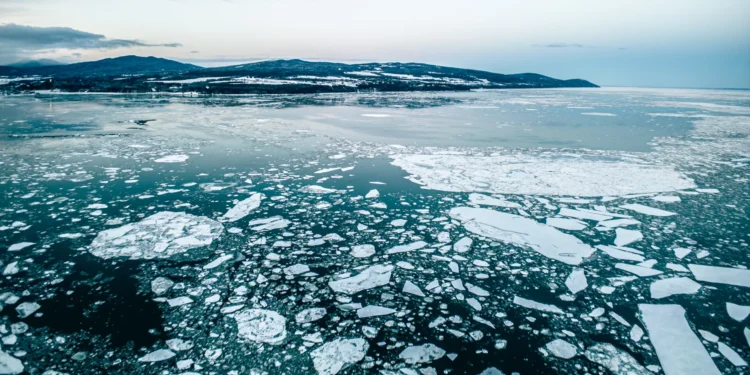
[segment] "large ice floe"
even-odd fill
[[[168,258],[176,254],[183,253],[191,249],[209,245],[223,233],[223,225],[209,218],[185,213],[164,211],[147,217],[139,222],[100,232],[88,248],[93,255],[103,258],[127,257],[131,259],[143,259]]]
[[[717,375],[721,374],[704,346],[692,330],[685,316],[685,309],[679,305],[659,305],[639,304],[641,317],[665,374],[670,375],[695,374],[710,375]]]
[[[335,375],[348,366],[362,360],[369,349],[369,345],[367,341],[361,338],[353,339],[337,339],[327,343],[312,351],[310,355],[315,369],[319,375]]]
[[[283,342],[287,335],[286,326],[286,319],[276,312],[270,310],[260,309],[248,309],[233,314],[237,324],[238,336],[242,339],[261,343],[276,344]]]
[[[611,162],[581,157],[547,157],[524,154],[484,156],[475,156],[455,154],[392,154],[392,164],[400,167],[410,174],[410,180],[428,189],[456,192],[478,192],[541,195],[595,196],[614,196],[638,193],[651,193],[672,191],[697,187],[693,180],[676,171],[672,166],[641,164],[623,161]]]
[[[572,235],[566,234],[552,227],[525,217],[487,209],[463,207],[458,207],[450,210],[450,216],[462,223],[467,230],[473,233],[519,246],[530,248],[546,257],[560,261],[567,264],[578,265],[586,258],[593,254],[595,250]]]

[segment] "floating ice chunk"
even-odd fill
[[[726,305],[726,309],[729,316],[736,321],[741,322],[745,319],[750,315],[750,306],[744,306],[728,302],[727,301]]]
[[[628,264],[621,263],[617,263],[614,267],[631,273],[632,273],[638,276],[643,277],[654,276],[662,273],[662,271],[655,270],[651,268]]]
[[[353,257],[360,258],[364,258],[369,257],[375,254],[376,252],[374,245],[368,244],[364,244],[362,245],[358,245],[352,246],[352,249],[350,253]]]
[[[627,260],[631,261],[642,262],[645,260],[643,256],[623,249],[619,249],[615,247],[603,245],[597,245],[596,248],[604,252],[608,255],[614,258],[621,260]]]
[[[359,318],[365,318],[381,316],[388,315],[396,313],[396,310],[380,306],[368,305],[368,306],[361,308],[357,310],[357,314]]]
[[[380,194],[378,190],[376,189],[372,189],[366,194],[365,198],[368,199],[375,199],[380,197]]]
[[[639,326],[640,325],[634,324],[629,333],[631,340],[635,341],[636,342],[640,341],[644,334],[644,333],[643,329]]]
[[[546,218],[546,224],[553,227],[561,229],[572,230],[582,230],[587,227],[586,223],[578,220],[561,218]]]
[[[651,298],[658,299],[665,298],[677,294],[696,294],[702,286],[691,279],[683,277],[671,278],[658,280],[652,283],[650,287]]]
[[[312,239],[308,241],[307,246],[320,246],[325,244],[326,242],[324,239],[320,238],[316,239]]]
[[[23,319],[33,314],[41,308],[41,305],[35,302],[26,302],[19,304],[16,308],[19,318]]]
[[[403,245],[399,245],[391,248],[387,250],[387,254],[393,254],[413,251],[418,250],[427,246],[427,243],[423,241],[417,241],[412,243]]]
[[[225,254],[227,255],[223,255],[202,267],[205,270],[207,270],[215,268],[219,266],[229,260],[233,259],[235,255],[229,254]]]
[[[3,275],[14,275],[21,271],[20,270],[20,269],[17,261],[15,261],[6,265],[6,266],[3,271]]]
[[[490,295],[491,294],[487,291],[477,286],[471,284],[467,282],[466,285],[466,289],[471,293],[481,297],[486,297]]]
[[[248,224],[251,230],[259,232],[280,229],[287,227],[291,222],[287,220],[280,216],[275,216],[267,218],[252,220]]]
[[[460,239],[453,245],[453,250],[460,253],[468,252],[471,248],[473,242],[472,238],[464,237]]]
[[[685,317],[685,310],[679,305],[659,305],[639,304],[641,319],[645,326],[652,344],[656,352],[664,372],[667,375],[695,374],[710,375],[717,375],[721,374],[706,350],[691,328]]]
[[[171,340],[166,340],[166,345],[167,343],[168,348],[174,351],[184,351],[192,349],[194,347],[194,343],[193,342],[189,340],[175,339],[169,339]]]
[[[17,243],[12,245],[8,247],[8,251],[12,252],[15,251],[19,251],[30,246],[32,246],[36,243],[30,242],[20,242],[22,243]]]
[[[1,350],[0,351],[0,374],[7,375],[15,375],[20,374],[24,372],[24,366],[22,362],[18,359],[12,356]]]
[[[312,194],[327,194],[336,192],[336,190],[335,189],[331,189],[325,188],[321,186],[315,185],[309,185],[299,189],[300,192]]]
[[[190,158],[189,157],[188,155],[181,154],[179,155],[170,155],[159,158],[154,160],[154,162],[159,163],[181,163],[186,161]]]
[[[734,268],[709,266],[703,265],[689,264],[688,266],[696,280],[713,283],[717,283],[733,285],[746,287],[750,287],[750,270]]]
[[[259,207],[264,196],[263,194],[259,193],[253,193],[250,197],[243,200],[239,202],[226,213],[218,219],[221,222],[234,222],[239,220],[247,216],[251,212]]]
[[[357,275],[345,279],[330,281],[328,284],[335,292],[349,294],[355,294],[361,291],[385,285],[389,283],[392,272],[394,268],[392,265],[375,265],[366,269]]]
[[[223,226],[219,223],[206,217],[190,215],[185,213],[163,211],[150,216],[139,222],[100,232],[90,245],[90,251],[93,255],[106,259],[117,257],[126,257],[133,259],[169,258],[173,255],[183,253],[191,249],[210,245],[223,231]]]
[[[597,343],[586,350],[584,354],[588,360],[599,364],[605,367],[614,375],[653,375],[629,354],[608,343]],[[688,374],[689,372],[683,373]]]
[[[322,319],[327,314],[327,310],[324,308],[310,308],[305,310],[304,310],[299,313],[295,316],[295,321],[299,324],[310,323]]]
[[[333,243],[344,241],[345,239],[336,233],[331,233],[324,236],[323,235],[323,240]]]
[[[479,192],[542,195],[554,195],[588,197],[595,196],[619,196],[627,194],[672,191],[696,187],[695,183],[690,179],[675,171],[673,167],[638,164],[627,162],[608,162],[579,157],[550,157],[525,154],[482,156],[459,155],[451,154],[422,155],[394,154],[392,164],[401,168],[411,175],[409,179],[418,183],[428,189],[456,192]]]
[[[286,326],[286,319],[279,314],[273,311],[262,309],[251,309],[240,311],[234,315],[238,330],[238,336],[242,339],[275,345],[279,344],[284,341],[287,335]]]
[[[156,295],[160,295],[168,291],[175,283],[171,280],[167,278],[163,277],[158,277],[151,281],[151,286],[152,292]]]
[[[564,340],[560,339],[555,340],[550,342],[545,345],[546,349],[555,356],[559,358],[568,359],[572,358],[577,355],[577,347],[574,345]]]
[[[520,306],[545,312],[560,314],[564,314],[564,311],[556,306],[547,304],[540,303],[535,301],[516,296],[514,296],[513,303]]]
[[[745,337],[749,347],[750,345],[750,328],[746,328],[748,327],[744,328],[743,333]]]
[[[583,269],[575,268],[571,273],[566,280],[565,284],[571,292],[571,293],[575,294],[587,288],[588,285],[584,270]]]
[[[653,216],[667,217],[668,216],[676,215],[676,213],[663,210],[639,204],[626,204],[619,207],[627,209],[643,214]]]
[[[190,298],[186,296],[180,296],[182,297],[171,298],[173,299],[168,299],[167,302],[168,303],[170,307],[177,307],[193,303],[194,301]]]
[[[698,192],[708,194],[718,194],[720,191],[718,189],[712,188],[703,188],[699,189],[694,189]]]
[[[653,200],[658,202],[667,203],[674,203],[681,202],[681,198],[678,196],[656,196],[651,198],[653,199]]]
[[[391,225],[395,227],[402,227],[406,224],[407,220],[403,219],[398,219],[391,221]]]
[[[469,194],[469,200],[473,203],[481,205],[486,205],[507,208],[523,208],[520,204],[496,198],[481,194],[475,193]]]
[[[458,207],[450,210],[450,216],[462,222],[465,228],[473,233],[516,245],[528,247],[547,257],[572,265],[577,265],[593,253],[594,249],[582,242],[576,237],[563,233],[552,227],[536,222],[535,220],[516,215],[485,209],[478,208]]]
[[[505,375],[503,372],[498,369],[494,367],[489,367],[480,373],[479,375]]]
[[[310,270],[309,266],[302,264],[296,264],[291,266],[284,268],[284,273],[287,275],[293,276],[301,274],[303,274],[310,271]]]
[[[404,284],[403,290],[401,290],[405,293],[413,294],[421,297],[425,297],[425,295],[419,287],[410,281],[407,280]]]
[[[353,339],[337,339],[325,344],[310,353],[314,367],[319,375],[334,375],[351,364],[361,361],[365,356],[369,348],[367,341],[361,338]]]
[[[585,220],[600,221],[604,221],[612,219],[615,216],[605,212],[600,212],[588,210],[577,209],[561,208],[558,213],[562,216],[572,217]]]
[[[396,263],[397,266],[404,269],[411,270],[415,269],[415,268],[411,263],[403,261],[400,261]]]
[[[167,349],[160,349],[155,351],[154,351],[143,356],[137,359],[140,362],[146,362],[148,363],[153,362],[157,362],[167,360],[177,355],[172,351]]]
[[[681,259],[688,255],[691,251],[690,249],[682,248],[678,247],[673,249],[674,252],[676,257],[679,259]]]
[[[736,367],[744,367],[748,366],[747,362],[734,350],[732,348],[721,342],[718,342],[718,349],[720,353]]]
[[[447,243],[451,242],[450,233],[446,232],[440,232],[437,237],[438,242],[443,243]]]
[[[428,344],[406,347],[398,356],[408,364],[429,363],[443,357],[447,353],[443,349],[433,344],[428,343]]]
[[[600,221],[597,226],[600,226],[608,228],[613,228],[625,226],[634,225],[640,224],[640,222],[636,220],[632,219],[616,219],[612,220]]]
[[[616,246],[625,246],[631,243],[639,241],[644,238],[641,232],[636,230],[629,230],[620,228],[616,228],[616,238],[614,242]]]

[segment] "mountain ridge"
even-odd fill
[[[251,63],[209,68],[151,56],[145,57],[130,55],[87,62],[53,66],[19,67],[0,66],[0,76],[9,77],[4,85],[0,77],[0,90],[16,92],[22,91],[54,89],[69,92],[186,92],[236,94],[349,92],[356,91],[461,91],[484,88],[532,88],[599,87],[591,82],[581,79],[562,80],[534,73],[504,74],[485,71],[410,62],[370,63],[350,64],[330,62],[316,62],[297,59],[268,60]]]

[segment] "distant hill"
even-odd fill
[[[238,94],[259,93],[309,93],[375,91],[437,91],[510,88],[599,87],[592,83],[581,79],[561,80],[534,73],[506,74],[417,63],[382,63],[350,64],[297,60],[273,60],[215,68],[206,68],[155,57],[124,56],[116,58],[67,65],[27,67],[0,67],[0,75],[14,79],[0,79],[0,90],[9,91],[41,90],[56,89],[69,92],[84,91],[109,92],[188,92]]]
[[[39,59],[35,60],[24,60],[8,65],[9,67],[20,68],[30,68],[47,66],[51,66],[66,65],[63,63],[55,60],[49,59]]]

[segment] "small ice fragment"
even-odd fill
[[[37,302],[25,302],[20,304],[16,308],[16,310],[20,319],[23,319],[33,314],[42,307]]]
[[[631,329],[630,332],[630,338],[635,342],[636,342],[640,341],[644,334],[644,333],[643,329],[639,326],[640,325],[634,324]]]
[[[683,277],[675,277],[671,278],[658,280],[652,283],[650,287],[651,298],[658,299],[665,298],[677,294],[696,294],[702,286],[691,279]]]
[[[393,254],[413,251],[418,250],[427,246],[427,243],[423,241],[418,241],[408,244],[395,246],[387,250],[387,254]]]
[[[419,287],[410,281],[407,280],[404,284],[403,290],[401,290],[405,293],[413,294],[421,297],[425,297],[425,295]]]
[[[643,214],[653,216],[657,216],[664,217],[669,216],[676,215],[676,213],[663,210],[651,207],[638,204],[626,204],[619,207],[627,209]]]
[[[547,304],[540,303],[535,301],[526,299],[521,297],[515,296],[513,302],[513,303],[524,307],[541,311],[554,313],[559,314],[564,314],[564,311],[556,306]]]
[[[614,267],[631,273],[632,273],[638,276],[643,277],[654,276],[662,273],[662,271],[655,270],[655,269],[628,264],[622,263],[617,263]]]
[[[750,287],[750,270],[734,268],[709,266],[703,265],[689,264],[688,266],[696,280],[713,283],[717,283],[733,285],[746,287]]]
[[[453,250],[460,253],[468,252],[471,248],[473,242],[472,238],[464,237],[460,239],[453,245]]]
[[[380,197],[380,194],[378,190],[376,189],[372,189],[366,194],[365,198],[368,199],[375,199]]]
[[[30,246],[34,245],[36,243],[30,242],[20,242],[22,243],[17,243],[12,245],[8,247],[8,251],[12,252],[15,251],[19,251]]]
[[[160,349],[147,354],[142,357],[138,358],[138,362],[146,362],[148,363],[153,362],[157,362],[167,360],[177,355],[172,351],[167,349]]]
[[[361,361],[365,356],[369,348],[368,342],[360,337],[353,339],[337,339],[327,343],[312,351],[310,355],[315,369],[319,375],[335,375],[350,365]]]
[[[359,318],[365,318],[381,316],[396,313],[396,310],[380,306],[370,305],[357,310],[357,314]]]
[[[644,238],[641,232],[636,230],[629,230],[620,228],[616,228],[616,238],[614,242],[616,246],[626,246],[631,243],[639,241]]]
[[[260,207],[261,201],[264,197],[264,195],[260,193],[253,193],[250,197],[238,202],[235,206],[230,209],[222,216],[219,219],[220,222],[234,222],[242,219],[248,215],[253,211]]]
[[[395,227],[402,227],[406,224],[407,220],[403,219],[398,219],[391,221],[391,225]]]
[[[718,342],[718,349],[720,353],[736,367],[744,367],[748,366],[747,362],[734,350],[732,348],[721,342]]]
[[[665,374],[669,375],[688,374],[719,375],[721,374],[703,345],[694,333],[685,317],[685,309],[679,305],[659,305],[639,304],[641,317]]]
[[[171,280],[167,278],[163,277],[158,277],[151,281],[151,286],[152,292],[156,295],[160,295],[164,293],[170,289],[175,283]]]
[[[286,326],[286,319],[282,316],[274,311],[262,309],[251,309],[240,311],[234,315],[238,330],[238,336],[242,339],[275,345],[279,344],[284,341],[287,335]]]
[[[385,285],[389,283],[394,266],[390,265],[374,265],[364,270],[357,275],[343,279],[331,281],[328,284],[335,292],[353,295],[361,291]]]
[[[154,160],[154,162],[159,163],[179,163],[187,161],[189,157],[188,155],[169,155]]]
[[[374,245],[368,244],[364,244],[362,245],[357,245],[353,246],[350,253],[353,257],[360,258],[364,258],[372,256],[376,253]]]
[[[309,185],[299,189],[300,192],[312,194],[327,194],[336,192],[336,190],[335,189],[331,189],[325,188],[321,186],[315,185]]]
[[[299,313],[295,316],[295,321],[299,324],[310,323],[321,319],[327,314],[327,310],[324,308],[310,308],[305,310],[304,310]]]
[[[727,301],[726,305],[726,309],[729,316],[736,321],[741,322],[745,319],[750,315],[750,306],[744,306],[728,302]]]
[[[443,357],[446,351],[435,345],[428,343],[428,344],[406,347],[398,356],[408,364],[429,363]]]
[[[571,293],[575,294],[587,288],[588,285],[584,270],[579,268],[575,268],[568,277],[565,282],[565,284],[571,292]]]
[[[546,349],[550,351],[556,357],[565,359],[569,359],[577,355],[577,347],[564,340],[560,339],[555,340],[550,342],[545,345]]]

